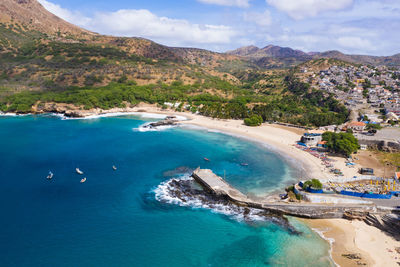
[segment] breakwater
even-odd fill
[[[364,218],[370,214],[383,215],[391,212],[390,210],[378,207],[374,203],[366,204],[356,204],[352,203],[340,204],[325,204],[303,203],[294,203],[272,202],[261,199],[252,199],[251,197],[247,196],[232,186],[222,178],[213,173],[211,170],[198,168],[193,172],[192,176],[203,188],[219,197],[224,198],[238,205],[261,209],[281,215],[288,215],[305,218],[316,219],[347,218],[355,218],[360,219]]]

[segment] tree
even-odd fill
[[[263,120],[261,116],[257,115],[253,115],[249,118],[244,119],[244,121],[245,125],[250,126],[260,126],[263,122]]]
[[[323,187],[322,183],[317,179],[311,179],[313,180],[309,180],[304,183],[302,188],[305,190],[310,187],[314,189],[322,189]]]
[[[370,88],[371,88],[372,85],[371,82],[367,79],[366,78],[362,85],[364,90]]]
[[[355,138],[353,134],[349,133],[339,133],[327,132],[323,134],[323,140],[327,142],[327,146],[329,150],[335,153],[342,154],[346,156],[350,156],[352,153],[356,152],[359,148],[358,140]]]

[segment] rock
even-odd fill
[[[361,258],[362,257],[358,254],[342,254],[342,256],[348,259],[355,260],[360,260]]]
[[[65,111],[64,115],[67,117],[74,118],[81,118],[85,117],[81,112],[77,111],[67,110],[69,111]]]
[[[148,125],[143,126],[143,128],[149,129],[153,129],[162,126],[172,126],[177,125],[176,121],[170,119],[166,119],[161,121],[160,121],[147,124]]]

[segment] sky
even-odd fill
[[[92,31],[108,35],[146,38],[165,45],[171,46],[204,48],[212,51],[223,52],[252,44],[261,48],[271,44],[298,49],[308,52],[317,52],[335,50],[351,54],[363,54],[385,56],[400,53],[400,0],[176,0],[172,1],[160,0],[37,0],[49,11],[72,23]]]

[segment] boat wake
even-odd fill
[[[225,215],[232,219],[250,224],[254,224],[266,222],[271,222],[280,226],[294,234],[300,234],[289,222],[285,217],[264,210],[253,208],[238,206],[227,200],[209,193],[202,189],[198,183],[188,174],[185,174],[178,178],[173,178],[162,183],[154,189],[155,197],[156,200],[163,203],[178,205],[184,207],[190,207],[196,209],[208,209],[215,213]]]

